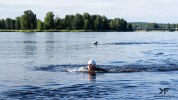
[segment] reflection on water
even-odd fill
[[[24,51],[26,57],[32,57],[36,55],[37,51],[37,46],[36,33],[23,33],[23,45],[22,43],[23,47],[23,50],[21,51]]]
[[[54,42],[55,44],[54,38],[54,34],[52,33],[48,34],[46,34],[45,39],[46,37],[45,41],[46,39],[45,46],[46,50],[45,48],[46,52],[45,50],[47,57],[48,58],[52,58],[54,54]]]
[[[91,81],[95,81],[96,79],[96,73],[94,72],[88,72],[88,79]]]

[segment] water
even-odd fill
[[[76,99],[107,99],[132,100],[130,99],[141,100],[153,100],[157,99],[164,100],[175,100],[178,96],[178,91],[177,87],[178,81],[178,32],[151,32],[153,33],[136,32],[132,33],[104,32],[96,33],[98,32],[62,33],[11,33],[5,32],[0,34],[0,98],[10,100],[22,100],[26,99],[33,100],[35,99],[40,100]],[[96,60],[97,65],[108,70],[108,73],[96,73],[96,76],[92,76],[87,73],[86,65],[88,60],[92,58]],[[159,88],[163,89],[168,88],[170,89],[165,94],[159,92],[161,92]],[[98,40],[99,45],[94,45],[92,44]]]

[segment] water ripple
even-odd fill
[[[66,87],[56,88],[57,89],[47,88],[47,89],[39,87],[31,86],[22,86],[27,88],[18,88],[14,90],[9,90],[2,93],[2,97],[4,98],[11,99],[43,99],[47,98],[52,99],[56,98],[59,99],[69,99],[82,98],[80,99],[89,98],[103,98],[103,96],[106,96],[117,92],[117,91],[114,87],[110,86],[111,87],[107,86],[108,87],[98,85],[96,84],[77,84]]]

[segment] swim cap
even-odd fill
[[[91,59],[91,60],[88,61],[88,64],[95,65],[96,65],[96,62],[95,61]]]

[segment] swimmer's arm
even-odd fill
[[[99,68],[97,68],[94,70],[104,72],[109,72],[105,69]]]

